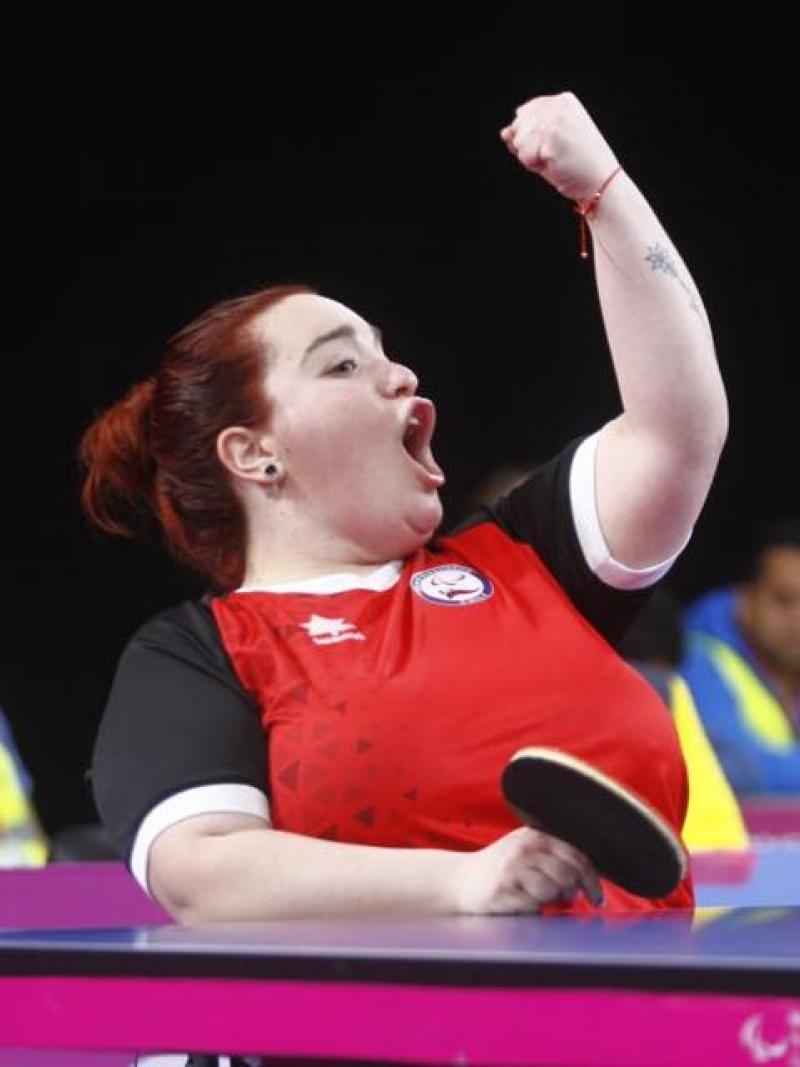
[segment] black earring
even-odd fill
[[[270,463],[265,467],[264,472],[265,476],[273,481],[277,477],[278,473],[278,466],[274,463]]]

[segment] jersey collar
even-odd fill
[[[403,565],[403,560],[393,560],[372,571],[361,574],[351,573],[333,573],[312,578],[283,583],[259,585],[253,584],[240,587],[234,592],[239,593],[261,592],[278,593],[333,594],[361,589],[379,592],[391,588],[399,579]]]

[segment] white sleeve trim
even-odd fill
[[[232,813],[253,815],[269,823],[269,809],[266,795],[254,786],[235,783],[225,783],[190,788],[172,795],[154,807],[143,820],[136,834],[131,855],[131,871],[135,879],[148,895],[152,895],[148,885],[147,874],[150,849],[158,836],[170,827],[192,816],[217,813]]]
[[[607,585],[618,590],[633,590],[646,588],[654,584],[668,572],[688,542],[691,535],[690,531],[683,545],[673,556],[664,561],[643,569],[630,568],[612,558],[604,537],[597,512],[595,488],[595,467],[597,447],[601,430],[581,442],[573,457],[570,473],[570,501],[579,543],[588,567]]]

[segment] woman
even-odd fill
[[[85,508],[103,528],[129,533],[136,513],[156,514],[172,551],[206,576],[217,593],[164,613],[141,628],[123,656],[98,739],[93,776],[99,811],[137,878],[181,922],[391,913],[496,913],[648,909],[692,904],[688,879],[663,901],[644,901],[600,880],[584,856],[562,842],[516,824],[498,789],[500,772],[511,753],[528,744],[554,745],[587,760],[643,795],[679,832],[685,811],[685,772],[670,719],[651,691],[610,649],[643,597],[685,544],[710,486],[726,432],[726,402],[700,297],[666,233],[578,100],[568,93],[528,101],[500,136],[518,161],[576,203],[581,223],[591,225],[599,295],[625,411],[595,435],[573,443],[520,487],[453,536],[436,541],[443,476],[431,453],[434,406],[417,395],[414,372],[383,354],[378,331],[351,310],[306,290],[277,288],[213,308],[172,340],[157,375],[100,418],[84,438]]]

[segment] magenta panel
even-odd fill
[[[21,1048],[0,1049],[0,1067],[131,1067],[133,1053],[125,1052],[90,1051],[84,1050],[25,1049]]]
[[[739,885],[746,883],[751,878],[757,862],[756,852],[751,848],[736,850],[718,850],[691,854],[691,869],[696,885],[704,885],[708,884]]]
[[[745,797],[740,802],[743,816],[750,832],[755,835],[786,836],[800,838],[800,796],[777,795]]]
[[[487,990],[351,984],[213,980],[18,978],[0,980],[0,1045],[96,1049],[157,1048],[163,1051],[191,1048],[353,1059],[390,1059],[408,1063],[436,1062],[504,1065],[547,1064],[556,1067],[578,1063],[623,1067],[692,1065],[723,1067],[763,1062],[791,1064],[790,1055],[800,1051],[800,998],[569,990]]]
[[[120,927],[164,924],[172,921],[165,911],[147,897],[121,863],[93,862],[69,864],[55,864],[39,869],[16,869],[0,871],[0,928],[12,929],[23,928],[45,929],[95,927]]]

